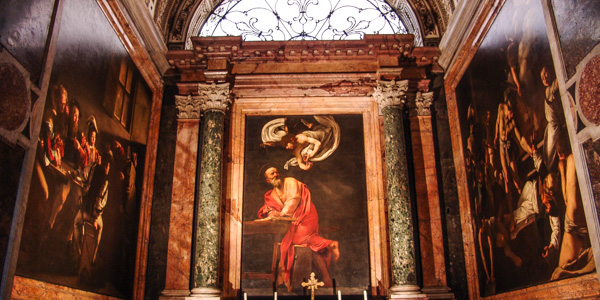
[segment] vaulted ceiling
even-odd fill
[[[145,0],[148,7],[152,13],[154,19],[169,49],[184,49],[186,40],[190,35],[187,30],[192,27],[194,32],[198,30],[212,11],[222,0]],[[421,29],[421,34],[424,46],[437,46],[448,25],[448,22],[459,0],[388,0],[388,3],[398,12],[406,9],[405,5],[409,5],[416,15],[417,21]]]

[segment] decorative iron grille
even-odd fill
[[[399,16],[385,0],[223,0],[207,19],[200,31],[199,36],[242,36],[244,41],[323,40],[351,40],[362,39],[365,34],[407,34],[407,30]]]

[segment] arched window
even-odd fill
[[[410,33],[415,35],[415,45],[421,45],[422,41],[420,32],[414,13],[405,0],[397,1],[395,9],[390,6],[386,0],[223,0],[206,19],[197,35],[202,36],[241,36],[246,41],[324,40],[354,40],[363,38],[365,34],[405,34]]]

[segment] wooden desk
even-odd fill
[[[283,237],[287,232],[291,226],[291,222],[296,219],[293,218],[276,217],[278,218],[273,218],[259,219],[251,221],[245,221],[243,224],[243,235],[248,235],[265,234],[272,235],[274,239],[271,271],[270,273],[256,272],[245,272],[242,274],[242,278],[247,279],[265,279],[270,280],[271,286],[273,286],[277,277],[277,270],[279,254],[279,245]]]
[[[291,221],[296,220],[292,218],[277,218],[271,219],[265,218],[267,219],[259,219],[251,221],[245,221],[243,224],[243,235],[264,234],[285,235],[291,225]]]

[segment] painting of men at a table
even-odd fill
[[[54,283],[116,294],[124,295],[130,287],[115,285],[109,278],[113,277],[121,282],[126,282],[125,277],[133,274],[139,196],[136,187],[139,183],[138,170],[138,153],[143,152],[143,147],[110,133],[110,128],[106,127],[105,115],[89,113],[89,104],[80,102],[65,84],[58,83],[54,85],[44,113],[32,179],[32,185],[28,203],[18,266],[18,273]]]
[[[44,104],[39,116],[39,135],[25,214],[16,270],[17,275],[38,281],[123,299],[132,297],[139,215],[146,143],[150,114],[151,92],[123,45],[95,1],[65,1],[56,42],[56,49]],[[80,24],[94,24],[93,28]],[[80,43],[83,36],[88,42]]]
[[[362,116],[358,115],[304,115],[300,116],[259,116],[247,117],[246,123],[243,244],[242,253],[242,289],[251,296],[270,295],[275,291],[282,295],[298,295],[304,293],[301,283],[307,280],[312,271],[325,286],[319,289],[324,293],[332,293],[334,288],[346,294],[358,294],[369,285],[369,272],[368,232]]]

